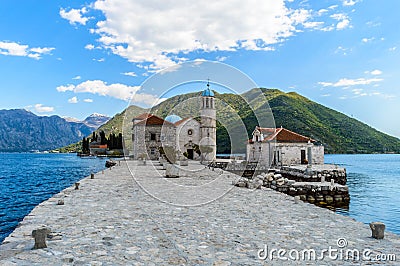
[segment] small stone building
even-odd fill
[[[267,165],[274,165],[278,166],[285,165],[308,164],[310,160],[312,164],[324,164],[324,147],[321,145],[316,145],[314,140],[284,128],[263,128],[257,126],[252,133],[252,137],[248,142],[246,152],[248,162],[258,162]]]
[[[211,161],[216,158],[216,113],[214,99],[214,94],[207,83],[207,89],[204,90],[199,98],[200,104],[200,116],[197,120],[191,116],[183,119],[176,115],[171,115],[163,119],[155,115],[147,113],[142,114],[132,119],[132,130],[133,159],[144,157],[148,159],[155,160],[160,157],[160,148],[169,146],[180,152],[181,154],[185,154],[188,159]],[[203,148],[205,152],[200,156],[197,152]]]
[[[89,145],[90,156],[91,155],[105,155],[107,152],[108,148],[107,144],[100,144],[102,143],[95,141],[97,142],[91,142]]]
[[[133,155],[134,159],[145,158],[154,160],[160,158],[160,153],[159,148],[162,146],[161,143],[166,146],[175,146],[176,140],[176,136],[175,125],[159,117],[148,113],[144,113],[132,119],[133,125],[132,129]]]

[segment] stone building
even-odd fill
[[[90,155],[105,155],[107,152],[108,148],[107,144],[101,144],[101,143],[96,141],[89,144],[89,147]]]
[[[201,93],[200,102],[200,116],[198,120],[192,117],[185,118],[183,119],[176,115],[171,115],[163,119],[155,115],[147,113],[142,114],[132,119],[133,126],[132,131],[133,159],[137,159],[143,157],[153,160],[160,158],[160,148],[169,146],[183,154],[189,159],[211,161],[216,158],[216,115],[214,94],[207,83],[207,88]],[[198,151],[203,151],[200,156]]]
[[[304,136],[284,128],[263,128],[257,126],[252,133],[252,137],[248,142],[246,151],[247,157],[247,161],[252,162],[258,162],[265,165],[275,165],[279,166],[284,165],[309,164],[324,164],[324,147],[321,145],[315,145],[315,140]]]

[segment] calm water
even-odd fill
[[[349,210],[336,210],[341,214],[350,216],[361,222],[368,223],[375,221],[383,221],[386,225],[386,229],[400,235],[400,200],[399,196],[400,190],[400,155],[396,154],[383,154],[381,155],[325,155],[325,163],[334,163],[342,166],[347,169],[347,184],[349,188],[351,200]]]
[[[0,153],[0,243],[1,243],[8,234],[12,232],[17,225],[35,206],[79,180],[87,176],[92,172],[98,172],[105,168],[105,159],[93,158],[95,159],[82,159],[74,154],[38,154]]]

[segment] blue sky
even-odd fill
[[[260,87],[277,88],[286,92],[294,91],[322,104],[351,116],[389,134],[400,137],[400,96],[399,92],[400,76],[400,36],[398,32],[400,0],[308,0],[298,1],[268,0],[193,1],[189,0],[165,1],[142,1],[108,0],[78,1],[2,0],[0,4],[0,29],[1,109],[24,108],[40,115],[59,115],[82,119],[95,112],[112,116],[126,107],[132,94],[134,104],[149,106],[162,94],[156,90],[140,89],[140,85],[150,76],[167,67],[176,67],[177,63],[195,60],[219,61],[232,66],[247,74]]]

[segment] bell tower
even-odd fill
[[[201,97],[201,110],[200,114],[201,118],[200,133],[200,149],[202,153],[202,161],[210,162],[216,159],[216,118],[215,99],[214,92],[210,88],[209,80],[206,89],[202,92]]]

